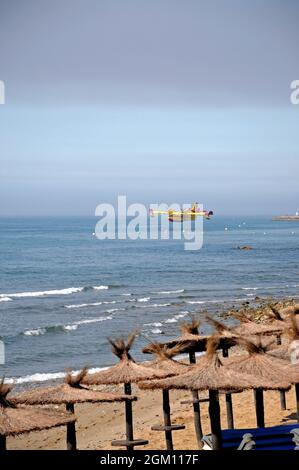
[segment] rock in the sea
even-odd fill
[[[254,248],[248,245],[244,245],[246,246],[237,246],[237,249],[242,250],[251,250]]]

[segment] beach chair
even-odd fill
[[[290,424],[292,425],[284,425],[265,428],[243,429],[226,430],[222,431],[222,446],[224,450],[299,450],[299,425]],[[204,450],[213,450],[211,435],[207,435],[202,438]]]

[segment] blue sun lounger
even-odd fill
[[[222,446],[224,450],[299,450],[299,424],[290,424],[264,428],[242,429],[226,430],[222,431]],[[202,440],[206,449],[210,448],[212,451],[212,442],[211,435],[203,436]]]

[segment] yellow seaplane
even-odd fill
[[[167,215],[170,222],[181,222],[187,220],[194,220],[200,216],[206,219],[210,219],[213,214],[213,211],[203,211],[198,209],[198,203],[193,203],[191,207],[181,211],[178,211],[170,209],[165,211],[161,210],[156,210],[150,209],[149,212],[150,216]]]

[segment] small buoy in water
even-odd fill
[[[92,236],[95,236],[96,235],[94,231],[92,234]]]

